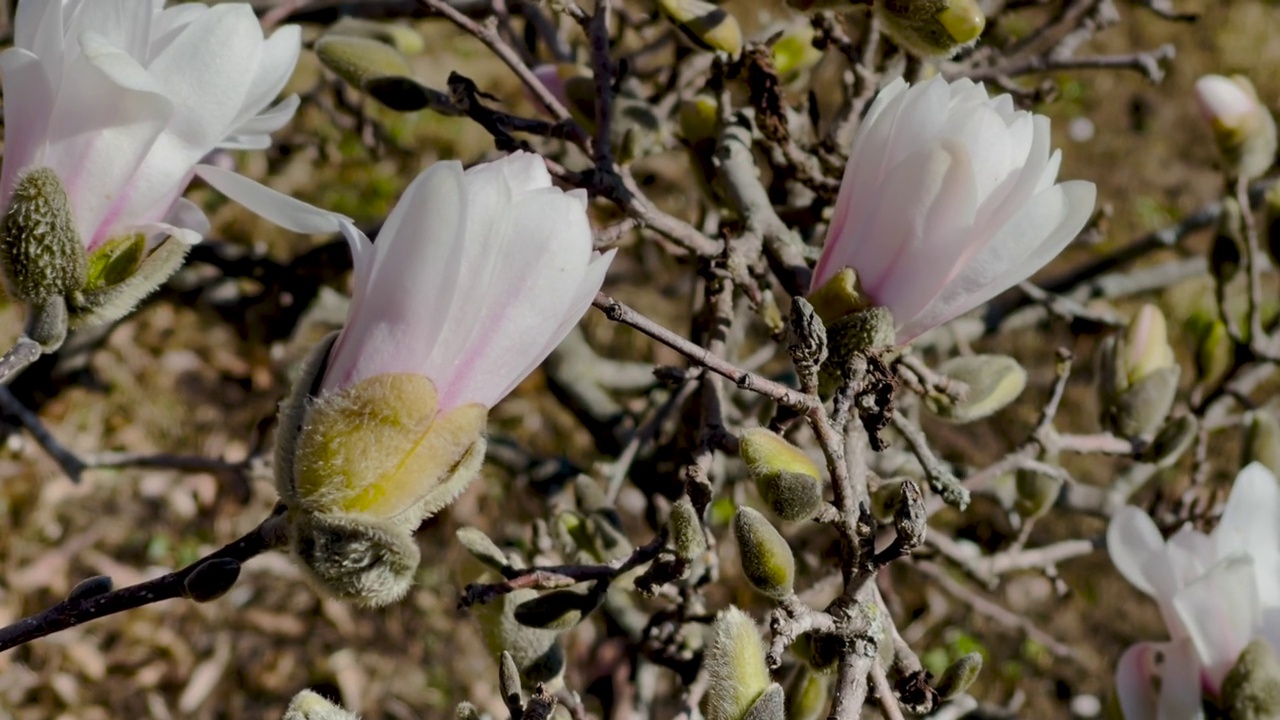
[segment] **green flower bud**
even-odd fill
[[[347,711],[316,693],[310,690],[303,690],[293,697],[284,715],[282,720],[359,720],[356,715]]]
[[[692,562],[701,557],[708,547],[701,521],[697,512],[689,498],[685,495],[672,508],[668,522],[670,542],[677,555],[686,562]]]
[[[1017,471],[1015,484],[1016,494],[1014,509],[1025,519],[1037,518],[1047,512],[1056,502],[1064,482],[1061,478],[1022,468]]]
[[[703,660],[708,676],[707,690],[703,700],[703,710],[706,720],[743,720],[756,702],[770,686],[771,682],[765,656],[765,648],[753,620],[746,614],[734,607],[729,607],[718,614],[711,628],[711,639]]]
[[[829,676],[815,672],[805,665],[795,673],[786,691],[786,720],[818,720],[824,716],[829,703]]]
[[[829,358],[819,371],[819,392],[825,396],[835,392],[845,380],[843,374],[851,359],[874,350],[889,348],[894,345],[895,337],[894,321],[889,310],[883,307],[872,307],[846,316],[828,324],[827,331]]]
[[[780,600],[792,594],[795,575],[795,558],[788,543],[763,515],[748,507],[740,507],[735,515],[734,528],[744,575],[759,592],[775,600]]]
[[[344,36],[373,39],[389,45],[405,55],[417,55],[425,51],[427,45],[421,34],[410,27],[400,24],[379,22],[352,16],[344,16],[326,30],[325,36]]]
[[[825,54],[812,45],[815,34],[812,24],[806,21],[792,23],[774,43],[772,47],[772,57],[776,73],[783,84],[789,85],[796,82],[821,61]]]
[[[524,603],[537,597],[537,590],[523,588],[499,597],[488,603],[472,607],[480,626],[487,646],[493,657],[500,657],[503,652],[509,653],[519,671],[522,682],[531,686],[541,683],[550,685],[559,683],[565,668],[565,652],[559,640],[560,631],[528,627],[515,620],[515,609]]]
[[[740,453],[762,497],[776,515],[785,520],[793,521],[807,519],[814,515],[823,502],[823,490],[818,467],[800,450],[775,433],[765,428],[751,428],[740,435]]]
[[[724,9],[704,0],[658,0],[658,6],[662,13],[696,46],[708,50],[723,52],[735,59],[740,55],[744,46],[744,38],[737,20]]]
[[[72,602],[85,600],[111,592],[113,588],[113,580],[108,576],[101,575],[88,578],[76,584],[66,596],[66,602]]]
[[[505,554],[493,541],[489,536],[479,529],[469,526],[462,526],[455,532],[455,536],[464,549],[482,563],[493,569],[501,571],[509,567],[509,562]]]
[[[1164,425],[1151,444],[1144,451],[1142,457],[1143,461],[1153,464],[1160,468],[1172,467],[1185,452],[1193,445],[1198,433],[1198,422],[1194,415],[1186,414],[1172,419]]]
[[[750,708],[742,720],[785,720],[785,707],[786,699],[782,687],[776,683],[772,683]]]
[[[1235,344],[1231,337],[1226,324],[1220,320],[1213,320],[1201,334],[1197,344],[1196,355],[1196,366],[1199,382],[1208,386],[1215,386],[1224,379],[1235,363]]]
[[[314,49],[323,64],[353,87],[364,90],[368,81],[385,77],[411,77],[413,73],[407,59],[395,48],[383,42],[365,37],[341,35],[327,35],[315,43]]]
[[[807,298],[821,319],[828,325],[848,315],[871,307],[870,301],[862,291],[854,268],[846,267],[840,271]]]
[[[604,593],[589,588],[570,588],[551,591],[522,603],[515,608],[514,615],[517,622],[529,627],[563,631],[577,625],[581,620],[598,607],[604,599]]]
[[[1170,412],[1177,393],[1180,367],[1174,366],[1160,369],[1143,377],[1121,395],[1111,408],[1111,426],[1118,435],[1134,440],[1149,440],[1162,425]]]
[[[1215,142],[1230,175],[1251,179],[1264,174],[1274,163],[1277,150],[1277,129],[1274,119],[1247,77],[1240,75],[1226,77],[1219,75],[1206,75],[1196,82],[1196,98],[1203,117],[1210,124]]]
[[[899,45],[916,55],[928,58],[946,58],[975,43],[985,27],[986,18],[975,0],[876,0],[874,10],[882,22],[886,34]]]
[[[208,602],[216,599],[228,592],[238,579],[242,563],[230,558],[213,558],[200,563],[187,575],[183,582],[183,596],[196,602]]]
[[[505,704],[509,707],[520,707],[523,703],[523,691],[519,671],[512,656],[509,652],[503,651],[499,657],[499,689]]]
[[[1245,439],[1242,466],[1253,462],[1260,462],[1274,474],[1280,474],[1280,421],[1273,412],[1263,409],[1251,412],[1246,418],[1247,428]]]
[[[925,402],[929,409],[943,418],[956,423],[965,423],[988,417],[1012,403],[1026,387],[1027,373],[1015,359],[1003,355],[971,355],[952,358],[939,365],[938,372],[967,385],[968,392],[958,401],[941,394],[931,394],[925,397]]]
[[[977,652],[970,652],[953,663],[945,670],[935,686],[940,698],[945,701],[952,699],[964,693],[975,681],[983,666],[983,656]]]
[[[678,119],[680,134],[685,141],[695,146],[706,141],[715,141],[719,134],[718,104],[713,96],[706,94],[701,94],[681,101],[678,111]]]
[[[837,668],[844,649],[844,644],[838,637],[831,635],[816,635],[810,631],[799,635],[796,640],[791,646],[791,651],[813,671],[824,675],[828,675],[835,672]]]
[[[1118,349],[1120,366],[1130,387],[1146,376],[1163,369],[1176,366],[1173,348],[1169,345],[1166,318],[1157,306],[1146,304],[1129,324],[1122,342]]]
[[[1168,341],[1167,326],[1163,313],[1153,305],[1145,305],[1129,324],[1123,338],[1106,340],[1102,347],[1102,393],[1108,426],[1119,435],[1134,440],[1150,440],[1163,424],[1176,398],[1180,369],[1175,360],[1173,350]]]
[[[1280,663],[1269,643],[1263,639],[1254,639],[1245,648],[1224,680],[1221,693],[1226,717],[1236,720],[1273,720],[1280,715]]]

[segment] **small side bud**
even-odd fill
[[[1174,352],[1168,340],[1167,322],[1163,313],[1155,305],[1145,304],[1128,326],[1120,350],[1120,363],[1130,385],[1155,372],[1168,367],[1175,366]]]
[[[752,707],[771,685],[765,654],[765,649],[753,619],[735,607],[729,607],[718,614],[711,628],[711,639],[703,660],[708,676],[707,692],[703,700],[703,711],[707,720],[743,720]]]
[[[232,558],[215,558],[199,563],[183,581],[183,596],[197,602],[208,602],[219,598],[232,588],[240,575],[241,564]]]
[[[293,552],[318,588],[336,598],[371,607],[380,607],[399,601],[411,588],[420,559],[419,548],[409,533],[387,523],[352,516],[312,515],[299,512],[290,524],[290,543]]]
[[[810,21],[793,22],[772,45],[772,58],[775,70],[781,82],[785,85],[790,85],[807,76],[808,72],[822,60],[824,53],[812,44],[816,33]]]
[[[1280,663],[1269,643],[1263,639],[1255,639],[1247,645],[1224,680],[1221,694],[1225,707],[1225,716],[1235,720],[1271,720],[1280,716]]]
[[[1178,460],[1193,444],[1198,434],[1198,421],[1194,415],[1186,414],[1170,420],[1164,425],[1153,441],[1144,451],[1142,457],[1143,461],[1153,464],[1160,468],[1172,467]]]
[[[1176,398],[1180,369],[1175,360],[1172,346],[1168,343],[1167,326],[1163,313],[1153,305],[1144,306],[1129,324],[1122,339],[1110,340],[1103,345],[1102,388],[1107,423],[1117,434],[1135,441],[1149,441],[1163,424]]]
[[[1261,176],[1274,164],[1277,150],[1277,129],[1274,118],[1259,98],[1251,82],[1244,75],[1206,75],[1197,81],[1195,87],[1196,99],[1203,117],[1210,125],[1214,139],[1227,170],[1233,176],[1251,179]]]
[[[931,394],[925,397],[925,402],[931,411],[943,418],[956,423],[967,423],[987,417],[999,411],[1017,399],[1026,387],[1027,373],[1015,359],[1002,355],[971,355],[955,357],[941,364],[938,368],[939,372],[966,385],[968,390],[964,397],[958,400],[939,394]]]
[[[1209,263],[1212,274],[1221,286],[1230,282],[1240,270],[1242,257],[1241,253],[1243,218],[1239,202],[1233,197],[1229,196],[1222,199],[1222,209],[1210,251]]]
[[[749,474],[755,481],[761,496],[777,516],[785,520],[794,521],[811,518],[823,502],[823,490],[818,467],[800,450],[780,436],[765,428],[751,428],[740,435],[740,455],[747,464]]]
[[[1215,319],[1201,332],[1198,339],[1195,359],[1198,382],[1210,387],[1215,386],[1224,379],[1234,365],[1236,349],[1226,324],[1221,320]]]
[[[893,516],[895,530],[899,543],[906,552],[923,544],[927,531],[928,514],[920,488],[914,481],[906,480],[900,485],[898,502]]]
[[[506,556],[487,534],[477,528],[469,526],[464,526],[455,531],[455,536],[464,549],[482,563],[496,570],[502,571],[510,566]]]
[[[699,516],[688,496],[681,498],[672,508],[668,522],[670,542],[678,557],[687,562],[692,562],[702,556],[708,546]]]
[[[303,690],[293,697],[283,717],[283,720],[359,720],[358,716],[345,710],[312,690]]]
[[[316,41],[314,48],[317,55],[325,66],[352,86],[363,90],[366,81],[382,77],[395,76],[403,77],[412,76],[412,70],[406,58],[394,47],[378,40],[362,37],[329,34]]]
[[[519,708],[523,703],[523,691],[519,671],[514,660],[509,652],[503,651],[499,658],[499,686],[501,695],[505,704],[509,707]]]
[[[715,141],[720,133],[717,101],[712,95],[701,94],[681,101],[678,111],[678,123],[680,136],[690,144],[695,146],[706,141]]]
[[[455,709],[455,720],[481,720],[480,713],[474,704],[465,701],[458,704]]]
[[[788,322],[788,351],[802,377],[817,370],[826,360],[828,353],[826,328],[816,309],[805,298],[797,297],[793,301],[791,315]]]
[[[944,700],[950,700],[964,693],[973,683],[977,678],[983,666],[983,659],[981,654],[976,652],[970,652],[953,663],[945,670],[935,686],[940,698]]]
[[[734,522],[734,529],[744,574],[755,589],[774,600],[780,600],[792,595],[795,576],[795,560],[789,544],[763,515],[751,508],[743,507],[738,509]]]
[[[824,716],[829,703],[828,676],[814,671],[806,666],[802,666],[793,676],[786,690],[786,720],[818,720]]]
[[[1280,421],[1273,412],[1263,409],[1251,412],[1246,418],[1247,426],[1243,454],[1243,466],[1253,462],[1260,462],[1274,474],[1280,473]]]
[[[874,10],[882,22],[886,33],[899,45],[916,55],[927,58],[947,58],[974,44],[985,28],[986,19],[976,0],[876,0]]]
[[[474,607],[473,611],[480,625],[488,649],[496,658],[506,651],[519,669],[522,682],[529,686],[558,683],[565,669],[565,652],[559,640],[559,631],[527,627],[517,621],[514,614],[516,608],[523,603],[533,599],[537,596],[537,591],[525,588],[504,595],[488,603]]]
[[[784,692],[780,685],[773,683],[766,690],[755,702],[744,716],[742,720],[785,720],[785,708],[786,700]]]
[[[703,49],[725,53],[734,59],[741,55],[744,45],[744,39],[741,28],[736,19],[724,9],[704,0],[658,0],[658,6],[662,13],[695,45]]]
[[[82,580],[73,587],[66,597],[66,601],[72,602],[85,600],[111,592],[113,588],[113,581],[109,576],[99,575]]]
[[[1045,513],[1056,503],[1064,483],[1062,478],[1025,468],[1017,470],[1015,483],[1016,497],[1013,508],[1025,519],[1038,518]]]

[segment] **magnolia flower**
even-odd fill
[[[19,179],[33,167],[51,168],[64,185],[80,239],[90,254],[115,237],[143,233],[154,243],[169,235],[194,244],[209,226],[200,209],[180,198],[198,161],[215,148],[266,148],[269,133],[285,125],[299,103],[295,96],[267,109],[293,72],[300,49],[300,30],[286,25],[266,40],[249,4],[181,4],[164,10],[164,0],[25,0],[19,3],[15,25],[15,47],[0,55],[4,94],[5,150],[0,182],[0,204],[7,208]]]
[[[878,94],[855,137],[823,251],[815,270],[812,288],[816,290],[847,266],[855,270],[864,292],[875,305],[888,308],[895,321],[897,342],[903,343],[980,305],[1030,275],[1056,256],[1080,232],[1092,213],[1097,189],[1091,182],[1073,181],[1055,184],[1061,155],[1050,151],[1049,119],[1016,109],[1008,94],[989,99],[983,87],[964,78],[950,83],[937,77],[913,87],[897,79]]]
[[[410,536],[420,522],[450,503],[475,476],[483,456],[486,413],[546,358],[584,314],[601,285],[614,252],[595,253],[585,192],[555,189],[540,156],[520,153],[464,171],[458,161],[438,162],[413,181],[384,224],[375,245],[346,218],[310,207],[220,168],[201,166],[200,175],[230,196],[282,226],[301,232],[342,231],[350,242],[355,268],[353,300],[347,324],[335,341],[322,346],[282,409],[276,466],[278,490],[289,507],[293,549],[320,586],[337,596],[376,606],[394,601],[407,591],[420,558]]]
[[[1130,583],[1155,599],[1170,635],[1168,643],[1136,643],[1123,654],[1117,669],[1117,691],[1126,720],[1194,720],[1203,717],[1202,696],[1217,696],[1242,650],[1255,638],[1267,641],[1273,649],[1280,649],[1280,504],[1280,484],[1261,463],[1251,463],[1237,477],[1217,528],[1209,535],[1185,527],[1165,541],[1150,516],[1133,506],[1125,507],[1112,519],[1107,532],[1107,547],[1114,564]]]

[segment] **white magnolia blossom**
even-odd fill
[[[1267,467],[1255,462],[1243,469],[1237,477],[1218,526],[1209,536],[1185,526],[1166,541],[1150,517],[1134,506],[1125,507],[1110,521],[1106,543],[1113,563],[1130,583],[1156,600],[1170,636],[1169,642],[1139,642],[1126,650],[1117,667],[1117,691],[1126,720],[1197,720],[1203,718],[1203,694],[1216,695],[1241,652],[1255,637],[1265,639],[1274,650],[1280,647],[1280,485]]]
[[[1084,226],[1093,210],[1097,188],[1089,181],[1056,182],[1060,153],[1050,149],[1049,118],[1015,109],[1010,95],[989,98],[983,86],[964,78],[949,83],[939,76],[913,87],[899,78],[880,92],[860,126],[852,148],[822,254],[812,279],[815,290],[845,267],[852,267],[871,301],[892,311],[900,344],[979,305],[1029,276],[1059,254]]]
[[[18,4],[13,47],[0,55],[4,97],[5,149],[0,184],[0,206],[7,207],[19,177],[30,167],[52,168],[66,188],[79,234],[89,252],[121,234],[141,232],[156,240],[171,234],[196,243],[209,228],[201,210],[181,198],[198,160],[216,148],[264,148],[270,145],[268,134],[287,123],[299,103],[293,96],[268,109],[292,73],[300,50],[300,30],[295,26],[281,27],[267,40],[250,5],[185,3],[164,9],[164,0],[23,0]]]
[[[378,375],[410,372],[428,377],[436,387],[442,411],[470,403],[493,407],[546,358],[590,307],[616,251],[594,252],[585,191],[556,189],[539,155],[520,152],[464,171],[457,161],[436,162],[413,181],[389,216],[374,244],[343,216],[321,211],[215,167],[201,166],[200,175],[234,199],[276,223],[299,232],[342,231],[350,241],[355,265],[355,286],[349,320],[331,352],[321,390],[339,390]]]

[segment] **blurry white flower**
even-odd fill
[[[1273,117],[1260,100],[1251,82],[1243,75],[1224,76],[1211,74],[1201,77],[1195,84],[1196,100],[1203,118],[1211,125],[1217,145],[1231,173],[1249,178],[1259,177],[1274,164],[1277,150],[1277,128]]]
[[[1216,696],[1243,649],[1255,638],[1265,639],[1273,649],[1280,648],[1280,484],[1261,463],[1252,463],[1238,474],[1218,527],[1209,535],[1185,527],[1165,541],[1150,516],[1133,506],[1125,507],[1114,516],[1107,530],[1107,548],[1115,565],[1129,582],[1156,600],[1170,636],[1169,642],[1134,644],[1123,654],[1117,669],[1117,691],[1126,720],[1192,720],[1203,717],[1202,698],[1205,693]]]
[[[816,290],[845,267],[853,267],[869,300],[892,311],[899,343],[908,342],[922,333],[976,307],[1029,276],[1057,255],[1082,230],[1094,207],[1096,189],[1092,182],[1072,181],[1055,184],[1061,155],[1050,151],[1049,119],[1016,109],[1008,94],[989,99],[983,87],[964,78],[950,83],[937,77],[912,87],[899,78],[881,91],[866,116],[854,141],[823,251],[815,270],[812,287]]]
[[[6,209],[20,177],[30,168],[45,167],[55,172],[66,190],[80,238],[90,253],[114,237],[141,232],[155,242],[171,234],[189,243],[198,242],[209,226],[199,209],[181,198],[197,161],[216,148],[266,148],[270,133],[287,123],[299,103],[295,96],[268,108],[291,75],[300,50],[300,30],[295,26],[284,26],[266,40],[250,5],[185,3],[164,10],[164,0],[24,0],[18,4],[14,47],[0,55],[4,94],[5,148],[0,184],[0,201]]]

